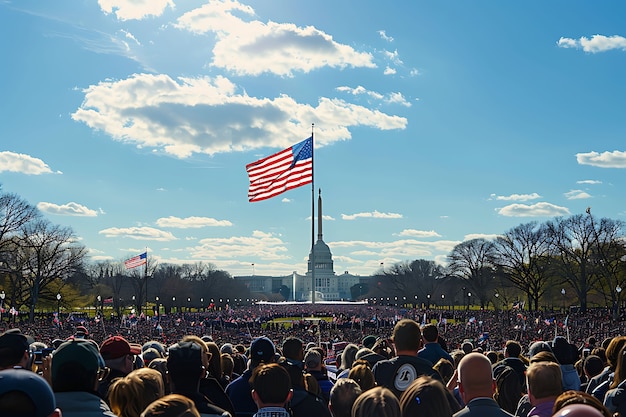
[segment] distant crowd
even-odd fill
[[[200,416],[247,417],[471,417],[626,416],[626,331],[622,322],[613,320],[611,311],[600,309],[582,313],[529,312],[522,310],[497,311],[409,309],[389,306],[306,304],[273,305],[267,304],[213,311],[155,316],[127,316],[110,319],[73,316],[35,321],[5,320],[0,323],[0,416],[21,417],[99,416],[118,417],[196,417]]]

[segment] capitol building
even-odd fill
[[[318,226],[317,240],[309,254],[307,271],[305,275],[298,274],[295,270],[291,275],[274,277],[254,275],[248,276],[235,276],[234,279],[245,284],[252,293],[258,293],[266,295],[280,293],[288,301],[311,301],[313,273],[314,266],[315,292],[315,301],[348,301],[353,300],[354,286],[356,290],[356,296],[365,294],[370,277],[349,274],[347,270],[343,274],[337,275],[334,270],[334,264],[330,247],[323,241],[322,226],[322,203],[321,191],[318,200]]]

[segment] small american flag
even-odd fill
[[[145,252],[141,254],[124,261],[124,266],[125,264],[126,269],[129,269],[144,265],[147,263],[147,252]]]
[[[248,196],[250,202],[260,201],[274,197],[288,190],[311,183],[313,179],[313,136],[284,150],[249,164],[245,167],[250,180]]]

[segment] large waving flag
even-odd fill
[[[125,264],[126,269],[129,269],[144,265],[147,263],[147,252],[145,252],[141,254],[124,261],[124,266]]]
[[[274,197],[288,190],[311,183],[313,179],[313,136],[282,151],[249,164],[245,167],[250,181],[248,196],[250,202],[260,201]]]

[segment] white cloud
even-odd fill
[[[341,86],[336,88],[337,91],[345,92],[355,96],[360,95],[366,95],[372,98],[383,101],[389,104],[400,104],[406,107],[411,107],[411,103],[406,100],[402,93],[398,92],[394,92],[384,95],[380,93],[374,91],[368,90],[362,86],[358,86],[353,88],[346,86]]]
[[[383,213],[376,211],[372,212],[365,212],[353,214],[347,215],[349,214],[342,214],[341,216],[343,220],[354,220],[358,218],[367,218],[390,219],[398,219],[403,218],[402,214],[392,213]]]
[[[602,181],[596,180],[581,180],[576,182],[578,183],[576,184],[588,184],[593,185],[598,184],[602,184]]]
[[[37,208],[41,211],[45,213],[60,215],[72,216],[95,217],[98,215],[98,212],[80,204],[74,202],[70,202],[62,205],[58,205],[53,203],[45,202],[41,202],[37,204]]]
[[[281,202],[284,203],[291,203],[292,201],[292,200],[286,197],[282,198]]]
[[[385,30],[379,30],[378,33],[382,39],[389,42],[393,42],[394,40],[394,38],[390,36],[387,35]]]
[[[395,75],[397,73],[396,69],[392,68],[388,66],[387,66],[384,71],[384,75]]]
[[[433,230],[429,231],[418,230],[412,229],[406,229],[397,234],[397,235],[401,236],[421,238],[428,237],[440,237],[442,236]]]
[[[98,233],[103,235],[108,238],[129,238],[137,240],[171,241],[178,240],[172,233],[149,227],[140,227],[118,228],[114,227],[101,230]]]
[[[49,166],[39,158],[36,158],[29,155],[16,153],[8,151],[2,151],[0,154],[0,172],[16,172],[31,175],[36,175],[53,173]],[[60,170],[55,173],[61,174]]]
[[[375,68],[372,55],[368,53],[358,52],[349,46],[335,42],[331,36],[311,26],[299,27],[293,24],[272,22],[264,23],[258,20],[246,21],[233,14],[233,12],[253,16],[255,11],[250,7],[233,0],[227,1],[209,0],[206,4],[183,15],[177,20],[177,27],[199,34],[211,32],[216,34],[217,40],[213,50],[213,66],[226,69],[240,75],[257,75],[268,72],[284,76],[292,76],[294,71],[308,72],[323,67],[364,67]]]
[[[160,218],[155,222],[159,227],[182,228],[191,228],[214,227],[219,227],[232,226],[231,222],[227,220],[218,220],[207,217],[193,217],[181,218],[173,216],[170,216],[166,218]]]
[[[626,168],[626,152],[616,150],[612,152],[607,151],[600,153],[594,151],[586,153],[580,153],[576,154],[577,162],[582,165],[589,165],[604,168]]]
[[[427,242],[411,239],[403,239],[389,242],[352,241],[340,241],[327,243],[334,250],[342,248],[355,248],[349,253],[353,256],[367,256],[378,255],[380,259],[386,259],[390,258],[399,259],[414,259],[433,256],[436,253],[449,253],[455,246],[462,242],[444,240]]]
[[[512,204],[495,210],[501,215],[509,217],[543,217],[547,216],[550,217],[566,215],[570,214],[569,210],[564,207],[557,206],[553,204],[545,202],[540,202],[532,205],[518,204]]]
[[[617,35],[607,36],[595,34],[590,39],[586,37],[581,37],[578,39],[567,38],[561,37],[557,43],[558,46],[562,48],[570,48],[581,49],[586,52],[595,53],[603,52],[611,50],[626,50],[626,38]]]
[[[564,194],[567,199],[569,200],[580,199],[584,199],[591,198],[591,195],[586,192],[582,190],[572,190]]]
[[[495,240],[495,239],[500,236],[496,234],[485,234],[476,233],[472,234],[468,234],[464,236],[464,241],[466,241],[476,239]]]
[[[399,58],[399,54],[397,50],[393,51],[393,52],[385,50],[384,53],[385,56],[396,65],[400,65],[403,64],[402,60]]]
[[[508,196],[499,196],[495,194],[491,194],[490,198],[493,199],[500,201],[527,201],[537,199],[542,197],[538,194],[536,193],[533,193],[529,194],[512,194]]]
[[[92,128],[103,131],[116,140],[135,144],[139,147],[150,147],[181,158],[189,157],[194,153],[212,154],[270,147],[285,148],[291,145],[294,137],[299,137],[310,128],[311,117],[324,121],[324,125],[319,127],[317,145],[321,146],[352,138],[348,126],[368,126],[383,130],[404,129],[408,123],[406,118],[390,115],[346,102],[339,99],[320,98],[317,106],[298,103],[290,97],[283,95],[273,99],[265,98],[260,99],[237,93],[237,88],[231,81],[223,77],[181,78],[177,81],[166,75],[136,74],[126,80],[101,82],[85,89],[85,98],[81,106],[72,116],[74,120],[83,122]]]
[[[193,258],[204,259],[242,259],[249,258],[265,260],[281,260],[290,259],[286,245],[279,237],[273,234],[260,231],[255,231],[252,236],[248,236],[221,238],[206,238],[199,241],[197,246],[190,249]]]
[[[98,0],[98,4],[103,12],[107,14],[114,13],[118,20],[140,20],[150,16],[161,16],[167,6],[173,9],[175,6],[173,0]]]

